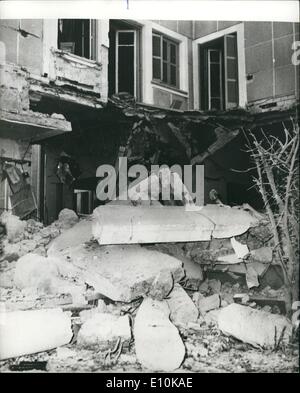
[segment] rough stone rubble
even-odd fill
[[[47,227],[33,220],[23,221],[6,213],[1,216],[1,222],[6,226],[6,235],[2,240],[2,254],[0,258],[0,285],[1,303],[6,305],[0,311],[1,320],[6,317],[13,326],[22,326],[21,340],[16,340],[18,331],[1,327],[0,336],[6,345],[4,350],[0,344],[1,367],[8,367],[20,357],[33,356],[37,353],[47,353],[47,363],[55,368],[59,359],[69,359],[85,351],[101,352],[98,368],[113,367],[124,362],[142,370],[169,371],[181,368],[196,370],[195,362],[228,350],[228,342],[234,347],[243,342],[251,348],[262,348],[266,351],[290,345],[293,334],[291,322],[284,316],[284,311],[283,288],[273,289],[269,286],[259,286],[271,265],[276,264],[273,256],[268,223],[243,210],[211,205],[202,209],[201,214],[210,226],[213,221],[211,236],[196,240],[186,232],[181,242],[154,242],[153,236],[157,228],[149,226],[141,229],[144,222],[136,218],[141,210],[136,208],[137,215],[130,223],[137,223],[137,232],[131,231],[131,240],[142,231],[144,238],[133,244],[128,239],[126,212],[121,220],[124,224],[113,231],[111,225],[106,224],[106,218],[113,210],[108,207],[99,209],[93,217],[78,218],[73,211],[64,208],[57,221]],[[122,232],[124,237],[119,245],[110,245],[114,235],[118,237]],[[210,343],[204,338],[216,333],[222,345],[218,346],[215,339]],[[48,318],[52,319],[51,329],[43,325]],[[169,217],[170,222],[176,222],[176,217]],[[33,325],[26,323],[33,316]],[[163,227],[160,239],[165,239]],[[109,241],[103,241],[103,233]]]

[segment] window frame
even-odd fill
[[[134,95],[136,98],[137,94],[137,77],[138,79],[137,72],[137,30],[135,29],[117,29],[115,32],[116,35],[115,40],[115,92],[119,94],[119,73],[118,75],[119,69],[119,52],[118,50],[120,46],[133,46],[134,48]],[[134,37],[134,43],[129,45],[125,44],[119,44],[119,34],[122,33],[133,33]]]
[[[192,44],[193,56],[193,64],[194,86],[193,90],[194,102],[194,108],[200,111],[200,74],[199,70],[200,56],[200,45],[204,44],[221,37],[235,33],[237,38],[237,62],[238,68],[237,72],[238,80],[238,106],[244,108],[247,103],[247,85],[245,76],[246,74],[245,49],[244,36],[245,38],[244,29],[244,22],[241,22],[227,28],[214,32],[203,37],[198,38],[194,40]]]
[[[60,43],[59,37],[59,33],[57,39],[57,48],[63,51],[65,50],[60,48],[60,44],[64,43],[71,48],[72,43],[74,46],[70,53],[88,60],[96,60],[97,54],[97,19],[80,19],[80,18],[76,20],[81,22],[81,32],[84,33],[84,22],[88,20],[88,33],[86,38],[88,42],[88,48],[85,49],[84,37],[85,36],[81,34],[80,45],[81,45],[81,55],[75,54],[75,46],[76,41],[61,41]],[[57,27],[59,31],[59,27],[60,21],[64,21],[64,18],[58,18],[57,21]],[[86,49],[88,53],[88,57],[84,55]]]
[[[180,42],[176,41],[177,40],[171,38],[164,34],[153,30],[152,33],[152,49],[153,47],[153,38],[157,36],[160,40],[160,56],[154,55],[152,52],[152,80],[155,82],[173,89],[180,89],[180,57],[179,48]],[[154,78],[154,59],[160,60],[160,78]],[[176,59],[175,63],[171,62],[171,46],[174,45],[176,53],[175,52]],[[175,77],[176,79],[175,84],[171,83],[171,68],[175,66]],[[164,80],[164,64],[166,64],[167,70],[166,80]],[[165,60],[164,58],[164,43],[166,43],[166,47],[167,55]]]

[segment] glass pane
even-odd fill
[[[225,35],[226,45],[227,51],[226,56],[235,57],[237,56],[236,43],[236,37],[235,35],[231,36],[227,35],[226,37]]]
[[[161,40],[160,36],[157,36],[153,35],[152,43],[153,45],[153,56],[156,56],[160,57],[161,55]]]
[[[133,45],[134,43],[134,32],[119,32],[119,45]]]
[[[155,79],[159,79],[160,81],[161,77],[161,60],[159,59],[153,58],[153,78]]]
[[[210,61],[212,62],[219,63],[220,61],[220,52],[218,51],[211,50],[210,53]]]
[[[237,68],[236,59],[227,59],[227,77],[230,79],[237,79]]]
[[[227,82],[228,98],[228,103],[235,103],[237,106],[238,102],[238,95],[237,82],[229,81]]]
[[[176,45],[174,44],[170,44],[170,59],[171,63],[176,64],[177,64],[176,57]]]
[[[166,62],[164,62],[163,65],[163,79],[162,77],[163,82],[168,83],[168,67]]]
[[[221,85],[220,74],[220,66],[217,64],[211,64],[210,69],[210,79],[211,93],[211,97],[218,97],[218,99],[221,95],[221,88],[220,83]]]
[[[176,66],[171,65],[170,68],[170,84],[175,86],[177,85],[176,81],[177,77],[176,73],[177,74]]]
[[[118,48],[118,92],[127,92],[134,95],[134,46],[122,47],[122,46]]]
[[[163,60],[167,60],[168,58],[168,52],[167,54],[168,47],[167,43],[164,39],[163,42]]]

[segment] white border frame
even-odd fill
[[[244,24],[243,22],[225,29],[217,31],[213,33],[197,39],[193,41],[193,75],[194,97],[194,109],[199,111],[200,107],[199,74],[199,45],[221,37],[227,34],[237,33],[237,46],[238,68],[239,101],[239,106],[244,108],[247,103],[247,95],[246,72],[245,58],[244,35]]]

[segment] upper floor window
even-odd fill
[[[227,34],[227,35],[200,45],[199,61],[200,71],[200,109],[205,110],[222,110],[237,107],[239,102],[238,79],[238,64],[237,41],[236,34]]]
[[[153,75],[153,79],[165,84],[169,85],[173,87],[179,88],[179,44],[163,35],[157,33],[153,33],[152,37]]]
[[[58,49],[83,57],[90,59],[94,59],[95,55],[95,21],[87,19],[58,19]]]

